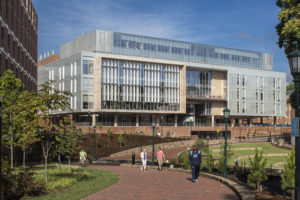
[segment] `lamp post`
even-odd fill
[[[225,123],[225,139],[224,154],[224,177],[227,177],[227,123],[229,118],[230,112],[230,110],[226,107],[223,111]]]
[[[90,136],[90,125],[91,127],[90,120],[91,114],[89,110],[88,112],[88,119],[89,133]]]
[[[209,142],[210,136],[208,135],[206,136],[207,142],[207,147],[209,148]],[[210,149],[208,149],[208,150],[209,150]]]
[[[154,146],[155,132],[156,123],[155,120],[152,122],[153,135],[152,140],[152,165],[154,165]]]
[[[142,140],[143,132],[140,132],[140,141],[141,151],[142,153]]]
[[[94,159],[96,162],[96,133],[95,135],[96,129],[96,125],[94,125]]]
[[[299,98],[300,70],[300,51],[298,50],[298,46],[296,46],[296,49],[289,54],[288,55],[289,64],[291,73],[292,74],[295,87],[295,117],[298,118],[300,117],[299,114]],[[300,139],[298,135],[296,138],[295,136],[295,187],[299,188],[300,186]],[[300,194],[296,191],[296,195],[295,196],[297,200],[299,200],[300,198],[299,199]]]

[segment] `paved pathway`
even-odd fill
[[[85,200],[224,200],[237,200],[239,199],[233,191],[225,185],[217,181],[206,178],[199,177],[199,182],[195,183],[191,182],[190,175],[185,173],[180,172],[162,171],[160,172],[152,169],[142,172],[137,168],[113,166],[93,166],[93,168],[114,172],[120,175],[120,181],[114,185],[107,188],[85,198]]]

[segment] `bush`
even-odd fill
[[[281,177],[282,181],[280,182],[282,183],[281,187],[283,191],[286,187],[294,187],[295,185],[295,151],[293,148],[286,159],[286,163],[287,162],[284,166],[284,171],[282,175],[281,173]],[[288,190],[289,193],[291,193],[293,192]]]
[[[25,196],[29,196],[38,195],[45,192],[45,185],[43,182],[35,180],[34,177],[33,168],[24,168],[12,170],[8,167],[8,165],[6,161],[2,161],[3,165],[3,184],[2,182],[4,189],[3,187],[4,197],[6,199],[19,199]]]
[[[208,152],[208,146],[207,142],[203,141],[205,140],[201,138],[199,139],[197,139],[195,143],[195,144],[200,151],[201,151],[201,152],[203,156],[203,153],[207,154]]]
[[[179,161],[180,165],[186,168],[186,169],[190,169],[191,167],[189,161],[189,155],[190,151],[185,151],[187,152],[182,152],[179,156]]]
[[[214,167],[214,162],[213,157],[211,152],[208,152],[207,157],[205,160],[206,161],[205,164],[206,167],[209,172],[212,172]]]
[[[124,145],[124,137],[121,135],[119,135],[117,139],[117,140],[120,145],[120,146]]]
[[[112,139],[112,133],[111,129],[108,129],[107,134],[109,139]]]
[[[255,155],[253,159],[249,158],[251,170],[250,168],[250,174],[248,174],[247,182],[249,186],[256,187],[257,191],[259,191],[260,183],[268,179],[267,172],[265,168],[266,166],[266,160],[263,156],[261,151],[259,152],[256,148],[255,153]]]

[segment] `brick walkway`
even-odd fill
[[[185,173],[178,172],[150,170],[142,172],[137,168],[113,166],[93,166],[93,168],[114,172],[120,175],[120,181],[114,185],[87,197],[85,200],[158,200],[229,200],[237,200],[239,199],[233,191],[225,185],[217,181],[201,177],[199,177],[199,182],[195,183],[191,182],[190,175]]]

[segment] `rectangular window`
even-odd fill
[[[88,95],[84,94],[83,97],[83,109],[93,109],[93,102],[94,104],[93,99],[93,95]]]
[[[77,74],[77,63],[75,61],[74,66],[74,76],[78,75]]]
[[[50,80],[55,80],[54,77],[54,70],[52,70],[52,79]]]
[[[60,75],[62,75],[61,72],[61,67],[59,67],[59,79],[60,81],[62,76]]]
[[[93,78],[83,77],[83,91],[86,91],[93,92]]]
[[[70,67],[71,73],[71,78],[73,75],[73,64],[71,63]]]
[[[62,70],[62,79],[65,79],[65,67],[63,65]]]
[[[259,110],[258,106],[258,103],[256,103],[256,114],[258,114],[258,108]]]
[[[83,74],[93,74],[94,69],[93,66],[93,61],[91,60],[83,60]]]
[[[71,79],[70,84],[71,93],[73,93],[73,79],[72,81]]]
[[[64,88],[65,85],[63,81],[62,84],[62,91],[65,91],[65,86]]]
[[[237,111],[238,114],[239,112],[239,103],[238,101],[236,106],[238,107],[236,107]]]
[[[49,70],[48,75],[48,80],[51,80],[52,77],[51,72],[53,71]]]
[[[242,81],[242,85],[245,86],[246,84],[245,75],[243,75]]]
[[[74,110],[78,109],[77,108],[77,98],[78,97],[74,96]]]
[[[256,78],[256,86],[259,87],[260,85],[259,81],[259,77],[257,75]]]
[[[241,98],[240,97],[239,87],[238,89],[237,87],[237,99]]]
[[[273,96],[272,94],[273,98],[272,98],[274,102],[276,99],[276,93],[277,92],[273,91]]]
[[[273,85],[273,88],[277,87],[276,86],[276,78],[273,78],[273,83],[272,81]]]
[[[240,77],[238,73],[237,75],[237,85],[239,85],[240,81]]]
[[[70,100],[70,106],[72,110],[73,108],[73,97],[71,95]]]
[[[74,83],[74,93],[78,92],[77,91],[77,80],[75,78]]]
[[[260,100],[263,101],[264,97],[263,96],[263,91],[261,91],[261,96]]]
[[[258,102],[259,98],[259,90],[256,90],[256,99]]]
[[[262,76],[260,81],[261,87],[264,87],[264,77]]]

